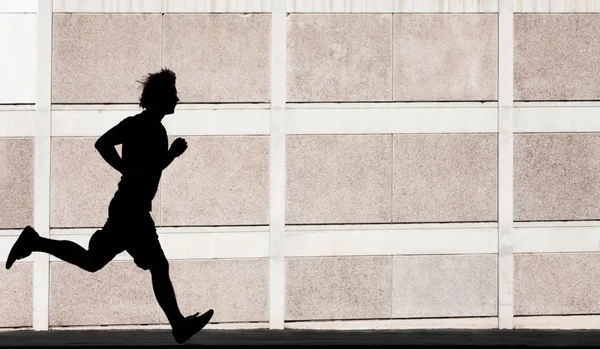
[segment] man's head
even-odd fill
[[[179,100],[177,93],[175,81],[176,81],[176,76],[174,72],[164,67],[162,70],[156,73],[151,73],[145,76],[143,80],[137,82],[141,83],[143,88],[141,96],[139,100],[139,106],[151,112],[162,115],[166,115],[174,113],[175,106]]]

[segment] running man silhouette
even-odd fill
[[[154,222],[150,214],[152,201],[156,193],[163,170],[187,149],[187,144],[183,138],[177,138],[169,148],[166,130],[161,122],[165,115],[173,114],[175,107],[178,102],[175,72],[164,68],[160,72],[148,74],[140,83],[144,86],[138,105],[144,109],[140,114],[127,117],[99,138],[94,146],[106,162],[122,174],[117,190],[109,205],[107,221],[101,230],[97,230],[90,239],[88,251],[72,241],[61,241],[40,237],[36,231],[30,226],[25,227],[9,253],[5,267],[9,270],[15,261],[29,256],[33,252],[42,252],[50,254],[92,273],[100,270],[118,254],[126,250],[133,258],[136,265],[143,270],[150,270],[153,288],[157,301],[169,320],[174,338],[178,344],[184,343],[206,325],[214,314],[212,308],[199,317],[199,313],[186,317],[180,312],[169,275],[169,264],[160,245]],[[122,159],[114,147],[122,144]]]

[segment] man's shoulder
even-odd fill
[[[125,125],[128,126],[139,124],[140,120],[141,112],[140,114],[125,116],[127,117],[123,118],[121,122]]]

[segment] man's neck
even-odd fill
[[[164,117],[165,115],[161,113],[151,110],[146,109],[143,112],[148,118],[152,120],[160,123]]]

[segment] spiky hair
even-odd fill
[[[163,68],[161,71],[154,73],[147,74],[141,81],[137,81],[142,85],[142,93],[139,99],[139,106],[146,109],[160,103],[161,95],[168,89],[175,86],[176,78],[176,74],[171,70],[167,68]]]

